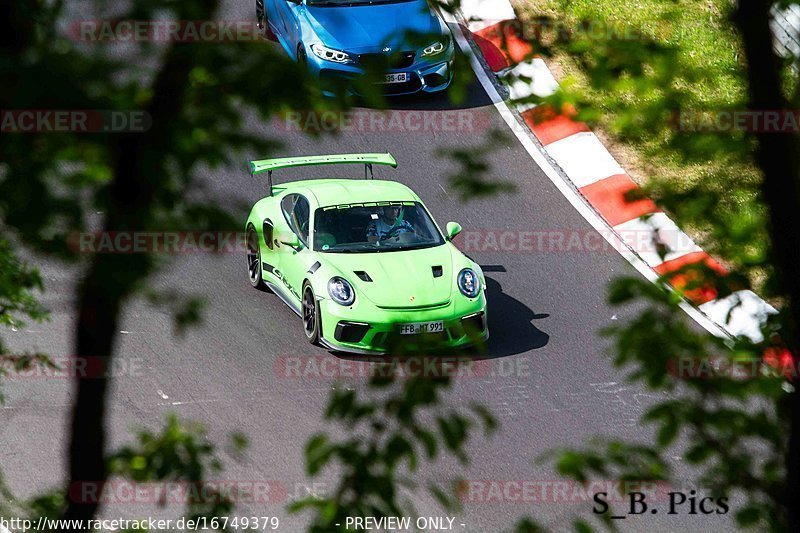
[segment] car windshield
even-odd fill
[[[414,1],[416,0],[307,0],[307,6],[314,6],[344,7],[353,6],[360,6],[393,3],[401,3]]]
[[[425,209],[419,202],[399,201],[397,202],[376,202],[360,204],[347,204],[318,208],[315,213],[313,247],[315,251],[334,253],[364,253],[383,252],[433,247],[444,243],[443,237]]]

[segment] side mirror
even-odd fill
[[[456,236],[462,231],[461,225],[456,222],[447,222],[446,228],[446,232],[448,240],[452,240]]]
[[[289,231],[287,232],[281,232],[278,236],[277,240],[282,244],[290,247],[296,249],[300,248],[302,245],[298,236],[293,232]]]

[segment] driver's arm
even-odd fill
[[[400,228],[404,231],[411,232],[415,232],[413,225],[408,221],[407,220],[403,220],[400,226]]]

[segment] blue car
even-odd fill
[[[452,81],[453,74],[454,40],[447,25],[425,0],[256,0],[256,10],[259,26],[274,35],[290,57],[307,66],[311,73],[319,78],[324,92],[331,95],[342,84],[354,93],[352,81],[368,70],[372,73],[380,72],[379,84],[385,94],[399,95],[421,92],[430,93],[445,90]]]

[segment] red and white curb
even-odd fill
[[[542,59],[533,55],[532,47],[520,36],[514,8],[508,0],[462,0],[461,11],[464,21],[457,21],[477,46],[490,70],[501,79],[510,72],[516,75],[508,82],[509,102],[503,101],[463,34],[456,36],[461,48],[471,59],[474,70],[501,114],[534,159],[584,217],[613,244],[622,242],[621,254],[647,278],[655,282],[663,277],[676,289],[683,289],[690,280],[679,270],[688,265],[705,265],[721,273],[725,272],[724,268],[705,252],[650,200],[644,197],[631,202],[625,197],[638,187],[586,124],[569,119],[568,114],[548,115],[534,105],[514,102],[533,95],[547,96],[557,91],[558,83]],[[723,337],[743,335],[758,343],[762,340],[760,326],[775,309],[750,290],[741,290],[719,299],[713,287],[700,288],[683,291],[688,303],[683,308],[708,331]],[[527,131],[523,131],[509,107],[514,108],[524,121]],[[561,187],[564,175],[573,187]],[[551,161],[560,168],[561,173],[553,170]],[[531,133],[542,147],[530,141]],[[551,159],[541,157],[540,150]],[[587,202],[592,209],[584,209]]]

